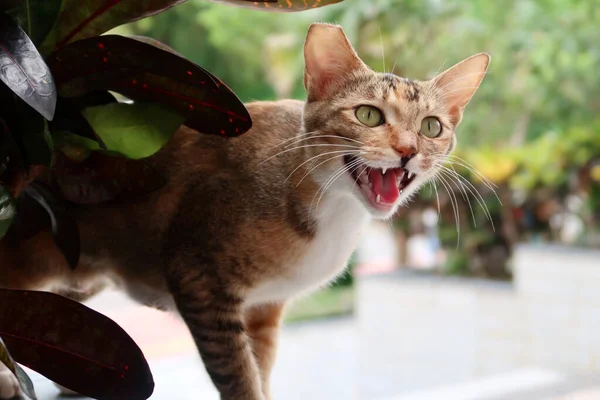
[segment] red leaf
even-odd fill
[[[111,90],[122,94],[134,100],[158,102],[167,105],[187,118],[186,125],[203,133],[231,137],[241,135],[251,127],[251,119],[245,106],[227,86],[212,74],[192,62],[169,51],[162,50],[152,45],[119,35],[107,35],[78,41],[68,45],[47,59],[56,81],[59,94],[65,97],[77,97],[94,90]]]
[[[245,0],[210,0],[214,2],[237,6],[246,8],[250,8],[264,11],[279,12],[294,12],[303,11],[338,3],[344,0],[269,0],[265,1]]]
[[[55,294],[44,292],[0,289],[0,335],[16,361],[36,371],[57,383],[86,396],[94,398],[129,399],[133,400],[149,398],[154,389],[154,382],[148,364],[136,343],[116,323],[105,316],[79,303]]]
[[[159,13],[188,0],[63,0],[61,12],[54,28],[47,38],[60,47],[77,40],[99,35],[117,26]],[[49,46],[48,42],[44,43],[44,47]]]

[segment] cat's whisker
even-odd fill
[[[442,169],[440,173],[444,174],[448,179],[457,183],[457,186],[462,196],[466,201],[470,210],[474,226],[477,226],[477,224],[472,205],[466,189],[464,183],[457,179],[454,175],[449,173],[446,169]],[[447,167],[441,166],[443,168]],[[485,214],[485,208],[484,211]]]
[[[390,73],[394,74],[395,68],[397,64],[397,60],[398,62],[397,58],[394,62],[394,63],[391,70],[390,69]]]
[[[453,165],[457,165],[462,167],[468,170],[478,177],[482,182],[485,186],[493,192],[501,205],[502,203],[496,193],[494,188],[499,187],[491,181],[471,164],[462,158],[460,157],[449,154],[445,154],[439,153],[432,156],[440,163],[447,163]]]
[[[465,160],[459,157],[450,155],[440,155],[443,157],[437,161],[441,167],[445,163],[449,164],[454,172],[463,180],[475,190],[476,190],[478,195],[481,200],[485,203],[481,194],[469,180],[465,178],[461,175],[454,169],[453,165],[457,165],[462,167],[468,170],[478,177],[482,181],[483,185],[487,187],[494,195],[498,201],[501,206],[502,202],[494,188],[498,186],[493,183],[474,167]]]
[[[336,180],[346,172],[350,171],[351,168],[358,167],[362,162],[358,159],[348,164],[343,166],[334,173],[320,189],[321,190],[321,194],[318,199],[316,209],[318,207],[322,198],[326,192],[333,184]]]
[[[269,151],[282,146],[289,142],[296,140],[300,138],[312,135],[316,133],[318,131],[310,131],[312,132],[307,132],[300,134],[298,134],[286,139],[267,149]]]
[[[438,76],[444,67],[444,66],[448,60],[447,57],[437,70],[433,76],[435,77]]]
[[[309,175],[314,171],[320,166],[330,161],[337,157],[333,157],[333,158],[326,160],[325,160],[321,162],[315,166],[310,168],[301,179],[298,183],[297,186]],[[357,152],[356,155],[361,155],[366,154],[365,152]]]
[[[436,182],[435,179],[430,182],[432,183],[435,193],[436,193],[437,205],[438,216],[441,218],[441,207],[440,202],[439,195]]]
[[[363,162],[359,159],[357,159],[348,164],[346,164],[339,168],[336,172],[331,175],[329,179],[325,182],[317,192],[315,196],[320,193],[321,193],[317,201],[315,209],[318,209],[321,200],[327,191],[339,177],[343,176],[344,173],[349,171],[353,168],[360,166]],[[314,196],[313,201],[314,203]]]
[[[354,183],[355,187],[358,186],[358,181],[359,181],[361,176],[369,169],[365,168],[364,168],[357,177]]]
[[[351,145],[333,144],[324,144],[318,143],[320,144],[307,144],[287,149],[279,152],[274,155],[269,157],[258,164],[259,166],[269,161],[274,158],[286,153],[297,150],[305,148],[318,147],[341,147],[351,149],[358,149],[359,147]]]
[[[296,185],[297,188],[300,184],[310,173],[321,165],[332,160],[336,158],[345,156],[346,155],[355,154],[359,155],[363,153],[361,150],[349,150],[351,151],[343,150],[336,150],[338,151],[325,152],[312,157],[305,161],[299,165],[289,174],[284,183],[288,181],[291,176],[299,169],[304,165],[310,162],[315,161],[317,158],[329,155],[338,154],[323,161],[313,168],[309,166],[308,170],[305,174]]]
[[[440,183],[443,185],[447,192],[452,206],[455,218],[457,235],[457,249],[458,249],[460,237],[460,210],[458,206],[458,202],[454,193],[451,188],[451,185],[447,181],[442,174],[440,174],[438,169],[438,174],[436,174],[436,178],[438,178]]]
[[[490,185],[494,185],[493,184],[492,182],[488,183],[487,182],[482,180],[483,185],[485,186],[493,193],[500,205],[502,205],[502,202],[497,193],[495,189]],[[456,163],[456,164],[451,162],[449,164],[455,172],[453,165],[457,165],[465,167],[463,165]],[[460,177],[470,184],[468,185],[475,186],[470,181],[465,178],[461,176]],[[456,173],[459,175],[461,174]]]
[[[483,197],[474,185],[465,178],[452,169],[452,170],[444,166],[440,166],[445,169],[441,172],[446,172],[447,176],[453,176],[457,183],[468,190],[474,197],[477,201],[484,212],[485,216],[490,222],[494,231],[495,231],[495,228],[491,214]],[[471,207],[471,211],[474,217],[473,211]]]
[[[329,135],[316,135],[314,136],[306,137],[298,140],[294,142],[286,144],[285,147],[305,141],[323,138],[331,138],[350,141],[361,145],[365,145],[365,143],[359,141],[351,138],[341,137],[343,136]]]
[[[458,165],[463,167],[467,169],[478,177],[490,190],[494,191],[494,188],[498,188],[498,186],[486,177],[471,164],[465,160],[457,156],[448,155],[449,160],[448,161],[449,163]]]
[[[383,39],[382,34],[381,27],[379,24],[379,29],[380,41],[382,57],[382,64],[383,72],[386,73],[385,53],[385,51],[383,43]]]

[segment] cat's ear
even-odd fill
[[[305,67],[304,84],[307,91],[309,101],[321,99],[358,69],[369,70],[356,53],[341,27],[336,25],[317,23],[310,25],[304,47]]]
[[[444,103],[447,110],[449,111],[452,123],[456,126],[460,123],[464,109],[478,88],[486,73],[491,58],[489,54],[485,53],[479,53],[468,58],[460,62],[432,79],[433,89]]]

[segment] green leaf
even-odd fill
[[[0,335],[11,350],[14,360],[36,371],[57,383],[83,395],[98,399],[124,399],[139,400],[149,398],[154,390],[153,378],[147,362],[141,350],[126,332],[110,319],[78,302],[47,292],[0,289]]]
[[[15,19],[30,38],[35,45],[40,45],[54,25],[55,22],[61,8],[62,0],[21,0],[17,6],[6,12]]]
[[[16,214],[16,203],[10,192],[7,188],[0,184],[0,239],[6,234],[10,227],[13,221]]]
[[[13,373],[17,377],[21,390],[26,394],[29,399],[33,400],[37,400],[37,396],[35,392],[33,384],[31,380],[24,370],[14,361],[9,352],[5,344],[0,337],[0,362],[7,366]]]
[[[85,0],[63,0],[63,7],[55,26],[48,36],[42,47],[45,52],[51,52],[55,47],[59,48],[71,42],[101,34],[117,26],[156,14],[182,3],[187,0]]]
[[[83,110],[84,115],[97,134],[101,139],[109,151],[113,151],[126,157],[134,159],[139,159],[147,157],[155,153],[161,148],[184,121],[183,117],[157,104],[151,103],[136,103],[132,104],[122,103],[114,103],[102,106],[92,107]]]
[[[0,80],[18,96],[48,120],[52,120],[56,105],[57,95],[52,74],[35,46],[25,32],[7,15],[0,13],[0,67]]]
[[[61,96],[70,98],[84,96],[87,92],[110,90],[121,94],[135,101],[150,101],[164,104],[184,116],[186,125],[203,133],[229,137],[238,136],[250,129],[252,122],[246,107],[230,89],[216,77],[197,65],[173,53],[134,39],[116,35],[105,35],[71,43],[52,55],[48,60],[53,72]]]
[[[213,2],[242,7],[255,9],[264,11],[279,12],[293,12],[304,11],[316,8],[334,4],[342,2],[344,0],[269,0],[265,1],[243,0],[211,0]]]

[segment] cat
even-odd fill
[[[277,339],[285,304],[289,300],[323,286],[342,273],[364,230],[372,219],[389,219],[401,205],[406,205],[419,188],[434,177],[440,165],[457,144],[455,132],[465,108],[482,81],[491,58],[487,53],[475,54],[428,81],[407,80],[389,73],[374,72],[360,59],[340,26],[315,22],[309,28],[304,46],[306,101],[286,100],[247,103],[254,125],[245,135],[229,139],[200,134],[182,125],[163,149],[146,160],[167,177],[166,186],[135,204],[70,206],[80,228],[82,255],[78,268],[71,272],[46,231],[16,245],[7,239],[0,242],[0,287],[81,291],[95,288],[107,277],[139,302],[179,312],[189,328],[208,373],[223,400],[271,400],[269,377],[276,358]],[[11,393],[7,387],[13,384],[5,378],[0,384],[0,393]]]

